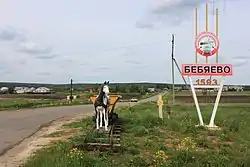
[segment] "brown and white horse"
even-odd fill
[[[98,129],[102,127],[103,125],[103,119],[104,117],[104,121],[105,131],[108,131],[108,116],[109,98],[109,86],[108,88],[109,81],[107,82],[105,81],[101,88],[101,89],[98,96],[97,97],[94,104],[96,119],[96,129]]]

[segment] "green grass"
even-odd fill
[[[153,92],[155,93],[150,93],[143,95],[138,99],[142,100],[140,99],[146,99],[156,95],[160,93],[157,92]]]
[[[240,92],[234,91],[224,91],[223,90],[222,95],[229,96],[237,95],[240,96],[248,96],[250,95],[250,91],[238,91]],[[192,96],[192,93],[189,91],[179,91],[181,92],[176,91],[175,94],[177,96],[185,96],[189,95]],[[210,91],[209,93],[208,91],[208,95],[212,96],[214,95],[216,96],[218,92],[214,92]],[[201,92],[196,92],[197,95],[203,95],[203,93]]]
[[[89,136],[93,123],[91,118],[70,124],[65,126],[72,128],[80,128],[82,135],[73,138],[67,142],[60,142],[51,147],[38,151],[36,155],[30,158],[25,167],[110,167],[114,166],[125,167],[127,166],[136,167],[157,166],[162,167],[184,167],[188,166],[193,167],[223,167],[229,166],[233,167],[242,166],[250,166],[250,116],[249,107],[245,106],[238,107],[230,106],[224,106],[219,108],[216,118],[215,123],[222,128],[220,131],[211,131],[201,128],[194,127],[198,122],[198,120],[195,108],[188,106],[174,106],[172,115],[170,119],[166,119],[166,109],[163,121],[158,118],[157,107],[155,103],[148,103],[132,107],[121,107],[118,112],[119,116],[123,118],[125,130],[122,134],[121,142],[123,152],[118,154],[112,154],[108,152],[101,153],[99,152],[89,152],[77,150],[70,150],[69,145],[74,141],[82,141]],[[204,121],[208,123],[212,108],[209,106],[202,107],[202,112],[204,116]]]
[[[26,108],[33,108],[48,107],[57,106],[74,105],[83,104],[87,104],[90,103],[86,101],[86,102],[80,99],[74,100],[71,104],[69,101],[65,100],[47,100],[43,99],[39,100],[33,100],[20,98],[16,98],[14,99],[0,99],[0,111],[7,110],[12,110]]]
[[[10,98],[0,99],[0,111],[9,110],[13,110],[25,108],[32,108],[49,107],[62,106],[75,105],[86,104],[90,104],[89,97],[92,94],[88,94],[86,93],[81,95],[79,99],[72,100],[74,101],[71,104],[69,101],[65,100],[46,99],[37,99],[21,98]],[[147,98],[152,96],[155,94],[149,94],[147,95],[146,95],[142,98]],[[127,96],[131,94],[126,94]]]

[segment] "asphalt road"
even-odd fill
[[[11,148],[15,145],[33,134],[43,126],[53,121],[61,118],[75,115],[80,114],[93,112],[93,105],[82,105],[78,106],[74,106],[52,107],[46,108],[28,109],[24,109],[17,111],[1,111],[0,114],[0,156],[6,151]],[[157,96],[154,96],[147,99],[143,99],[143,100],[138,102],[138,103],[142,102],[153,101],[157,100]],[[134,103],[126,102],[118,102],[116,106],[134,105]]]

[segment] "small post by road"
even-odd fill
[[[168,119],[170,119],[171,112],[171,108],[169,104],[167,104],[167,109]]]
[[[159,119],[160,117],[163,121],[163,114],[162,110],[163,104],[162,95],[159,95],[158,98],[157,102],[159,114]]]
[[[72,95],[73,91],[73,80],[71,78],[70,83],[70,101],[72,104],[73,97],[73,93]]]

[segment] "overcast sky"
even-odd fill
[[[194,8],[198,6],[199,14],[199,31],[205,30],[205,2],[210,3],[209,10],[210,25],[209,29],[214,32],[215,26],[214,8],[219,8],[219,38],[221,44],[219,54],[220,63],[232,63],[234,67],[234,77],[227,77],[226,84],[250,84],[250,47],[249,42],[250,38],[248,18],[250,17],[250,0],[214,0],[214,6],[210,0],[86,0],[0,0],[0,67],[1,81],[36,82],[67,83],[71,77],[75,82],[102,82],[106,80],[113,82],[139,82],[143,81],[156,82],[171,82],[171,47],[170,42],[172,33],[176,35],[176,48],[175,56],[178,61],[179,65],[186,63],[195,63],[194,36]],[[176,69],[176,81],[182,83],[181,78]],[[205,58],[199,56],[199,62],[204,62]],[[214,59],[208,60],[213,63]]]

